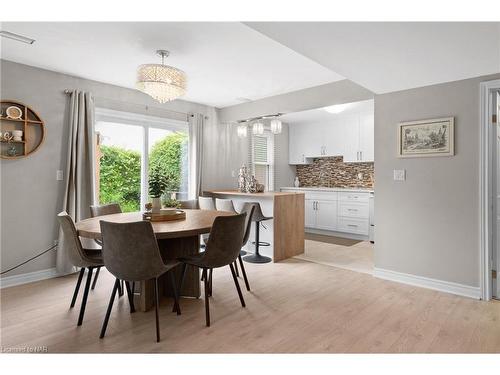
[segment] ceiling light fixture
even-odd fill
[[[254,122],[252,128],[252,133],[255,135],[262,135],[264,132],[264,125],[262,122],[258,121],[256,122]]]
[[[282,132],[282,121],[277,118],[273,119],[272,119],[270,123],[271,132],[274,134],[278,134]]]
[[[238,125],[237,129],[237,133],[238,137],[242,138],[246,138],[247,137],[248,129],[246,124],[244,125]]]
[[[10,39],[32,45],[35,41],[35,40],[24,36],[6,31],[0,31],[0,36],[3,37]]]
[[[164,103],[175,99],[185,94],[186,90],[186,76],[183,71],[168,65],[164,65],[165,58],[169,56],[169,52],[165,50],[156,50],[157,54],[162,58],[162,64],[145,64],[138,67],[136,88],[141,91],[149,95],[159,102]]]
[[[333,106],[324,107],[323,110],[333,114],[337,114],[342,112],[346,110],[352,104],[348,103],[344,103],[346,104],[331,105]]]

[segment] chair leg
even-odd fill
[[[203,269],[204,281],[205,301],[206,322],[206,326],[209,327],[210,327],[210,322],[209,303],[209,290],[207,273],[207,269]]]
[[[115,279],[115,281],[108,306],[101,330],[100,337],[101,339],[104,338],[106,331],[110,315],[114,301],[119,284],[120,283],[118,279]]]
[[[234,270],[233,265],[234,264],[229,264],[231,271],[236,287],[239,297],[242,307],[246,307],[245,302],[240,288],[239,283]]]
[[[88,267],[88,273],[86,282],[82,301],[78,320],[78,326],[81,326],[83,321],[86,305],[89,292],[91,284],[92,275],[94,267]]]
[[[213,277],[213,269],[211,269],[209,270],[208,283],[209,297],[212,297],[212,292],[213,280],[212,275]]]
[[[182,294],[182,289],[184,282],[185,277],[187,268],[187,264],[183,264],[181,274],[180,284],[178,290],[178,296],[181,296]]]
[[[158,288],[158,278],[154,278],[154,289],[155,307],[156,327],[156,336],[157,342],[160,342],[160,338],[159,319],[159,297]]]
[[[172,286],[174,297],[174,307],[173,311],[177,311],[177,315],[181,315],[180,305],[179,304],[178,291],[176,287],[175,278],[173,270],[172,270],[168,272],[170,274],[170,278]]]
[[[70,308],[73,308],[75,304],[79,290],[81,283],[83,277],[85,272],[85,268],[81,268],[75,288],[74,292],[70,306]]]
[[[244,266],[241,256],[240,254],[238,257],[239,264],[240,262],[241,271],[243,276],[247,291],[250,291],[250,288],[248,280]]]
[[[127,281],[125,281],[125,285],[129,302],[130,310],[131,313],[135,313],[134,297],[133,291],[131,290],[130,283]]]
[[[121,279],[118,291],[119,297],[122,297],[124,294],[124,281],[122,280]]]
[[[98,267],[95,274],[94,279],[92,283],[91,290],[94,290],[100,271],[101,267]]]
[[[235,260],[234,265],[236,276],[240,277],[239,276],[239,272],[237,263]]]

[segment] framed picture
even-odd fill
[[[450,156],[454,155],[454,117],[406,122],[401,122],[398,127],[398,157],[404,158],[415,157],[423,157]]]

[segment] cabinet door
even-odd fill
[[[360,160],[363,161],[370,162],[374,161],[374,118],[373,114],[369,114],[365,115],[361,115],[359,125],[359,142]]]
[[[310,164],[311,160],[307,159],[310,146],[310,138],[304,130],[304,126],[301,124],[297,124],[295,125],[289,126],[289,164],[295,165],[306,164]]]
[[[342,119],[341,127],[343,132],[344,136],[343,158],[344,162],[359,162],[359,116],[347,116]]]
[[[343,148],[345,143],[345,139],[344,130],[342,127],[342,123],[339,119],[335,119],[323,124],[320,128],[318,132],[321,136],[319,142],[322,146],[323,156],[339,156],[343,155]]]
[[[316,226],[316,214],[315,205],[316,201],[308,199],[305,199],[305,227],[311,228],[315,228]]]
[[[318,229],[329,230],[337,230],[337,201],[330,201],[318,200],[316,204],[316,226]]]

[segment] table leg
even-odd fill
[[[175,259],[183,256],[197,254],[199,250],[200,241],[198,236],[179,238],[169,239],[162,239],[158,240],[161,255],[164,261]],[[200,277],[199,268],[188,266],[182,290],[179,296],[184,296],[200,298]],[[141,282],[141,292],[139,296],[139,301],[138,305],[141,311],[146,311],[154,306],[154,281],[149,280]],[[166,274],[159,278],[159,296],[173,297],[173,292],[170,280]],[[182,266],[180,266],[173,270],[177,286],[179,285]]]

